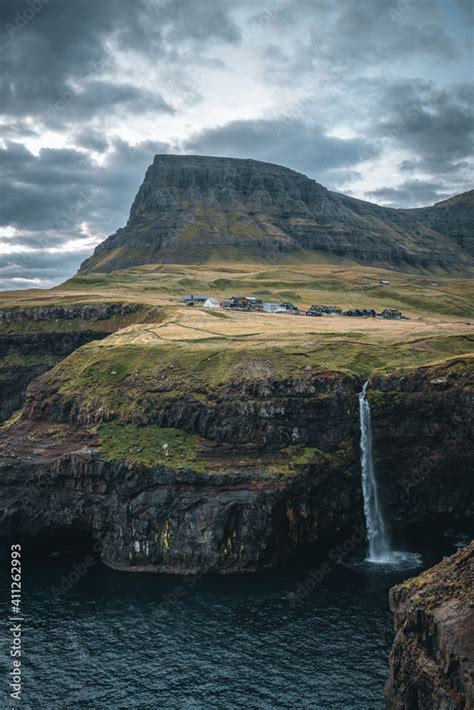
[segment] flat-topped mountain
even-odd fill
[[[198,263],[213,260],[251,261],[264,259],[282,261],[328,254],[367,263],[463,271],[473,264],[474,190],[425,208],[409,209],[391,209],[329,191],[313,179],[284,167],[254,160],[187,155],[157,155],[148,169],[132,206],[127,225],[106,239],[82,265],[80,272],[107,272],[149,263]]]

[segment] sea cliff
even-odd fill
[[[474,541],[470,546],[445,559],[433,568],[414,578],[392,589],[390,593],[390,604],[397,633],[390,657],[390,673],[385,690],[387,710],[431,710],[438,707],[447,710],[467,710],[474,705]]]
[[[158,386],[141,399],[142,408],[127,418],[111,407],[96,417],[91,406],[80,406],[80,391],[59,387],[58,372],[45,374],[30,386],[23,417],[6,425],[1,433],[1,493],[0,534],[6,543],[12,535],[37,535],[44,531],[69,529],[88,532],[97,540],[102,560],[113,567],[174,573],[231,572],[252,571],[281,562],[303,545],[317,543],[336,535],[346,535],[363,524],[359,454],[358,393],[362,384],[358,378],[337,373],[305,370],[299,379],[279,379],[261,372],[259,382],[233,379],[200,397]],[[390,527],[398,531],[412,524],[431,523],[437,514],[465,519],[472,516],[473,482],[468,450],[470,408],[468,367],[457,363],[441,368],[424,368],[401,375],[377,376],[369,384],[380,495]],[[452,432],[461,419],[466,424],[446,443],[439,431]]]

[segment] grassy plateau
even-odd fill
[[[77,303],[124,302],[142,303],[144,307],[140,312],[113,324],[114,335],[79,349],[74,361],[90,361],[99,373],[116,363],[115,369],[140,370],[177,360],[190,363],[201,373],[209,369],[214,379],[241,362],[243,357],[266,358],[279,373],[291,372],[307,364],[366,376],[373,372],[423,365],[470,353],[472,349],[474,288],[472,280],[429,274],[409,274],[350,264],[302,264],[274,265],[228,263],[193,266],[171,265],[149,265],[109,274],[94,273],[76,277],[53,289],[0,293],[0,309]],[[393,308],[401,310],[408,319],[399,321],[333,316],[314,317],[221,310],[212,312],[199,307],[189,308],[180,301],[181,295],[192,293],[224,298],[233,295],[254,295],[265,301],[290,300],[304,312],[311,304],[337,305],[343,309],[354,307]],[[31,331],[47,330],[102,329],[104,321],[40,321],[27,324]],[[27,327],[22,323],[0,324],[0,333],[16,332]],[[207,368],[208,357],[213,359],[212,367]]]
[[[207,404],[215,388],[232,380],[263,379],[270,377],[297,378],[299,373],[335,370],[365,378],[374,374],[454,361],[471,366],[474,334],[473,289],[471,280],[445,275],[398,272],[344,263],[296,264],[254,264],[230,263],[193,266],[155,264],[108,274],[95,273],[78,276],[53,289],[0,293],[0,309],[83,303],[126,302],[143,304],[142,310],[112,325],[115,332],[103,339],[85,344],[55,366],[46,376],[57,384],[60,396],[74,400],[91,413],[103,410],[114,413],[110,420],[91,417],[105,459],[127,458],[149,465],[161,463],[171,467],[191,467],[200,470],[202,441],[178,430],[163,430],[140,421],[140,413],[148,398],[159,397],[160,402],[187,394]],[[225,310],[210,311],[199,306],[187,307],[179,298],[192,292],[222,298],[234,295],[254,295],[265,301],[290,300],[304,312],[311,304],[337,305],[344,310],[354,307],[391,308],[402,310],[406,320],[333,316],[314,317]],[[69,321],[0,323],[0,334],[102,328],[103,321]],[[292,453],[291,460],[305,455]]]

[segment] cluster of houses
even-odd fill
[[[267,313],[282,313],[300,315],[300,310],[290,302],[266,302],[253,296],[233,296],[220,301],[212,296],[194,295],[182,296],[180,300],[188,306],[201,305],[206,309],[223,308],[245,311],[259,311]],[[313,305],[304,313],[308,316],[316,317],[326,315],[341,315],[351,317],[379,317],[387,319],[401,320],[407,318],[400,311],[388,308],[379,313],[372,308],[356,308],[345,311],[336,306],[320,305]]]
[[[331,314],[342,315],[342,309],[338,307],[334,306],[318,305],[312,305],[308,311],[306,311],[306,316],[312,316],[333,315]]]
[[[299,309],[290,302],[277,303],[275,302],[266,302],[253,296],[233,296],[220,301],[215,298],[199,295],[192,295],[188,296],[184,296],[180,299],[188,305],[193,306],[196,304],[201,304],[206,308],[224,308],[248,311],[261,311],[271,313],[286,313],[299,314]]]

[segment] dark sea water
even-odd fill
[[[4,699],[0,707],[46,708],[255,708],[382,709],[388,655],[393,636],[387,599],[389,587],[418,572],[357,563],[351,558],[336,566],[325,553],[308,552],[304,558],[281,569],[255,575],[196,579],[114,572],[97,563],[68,591],[57,596],[51,591],[71,569],[74,561],[84,559],[84,550],[63,554],[29,555],[24,566],[23,612],[26,619],[23,632],[23,702],[10,704],[5,676],[10,666],[8,626],[3,624],[1,656]],[[424,567],[454,551],[452,544],[424,536],[411,541],[410,547],[423,553]],[[7,568],[2,569],[0,594],[3,620],[8,618],[9,581]],[[305,593],[304,582],[328,560],[331,569]]]

